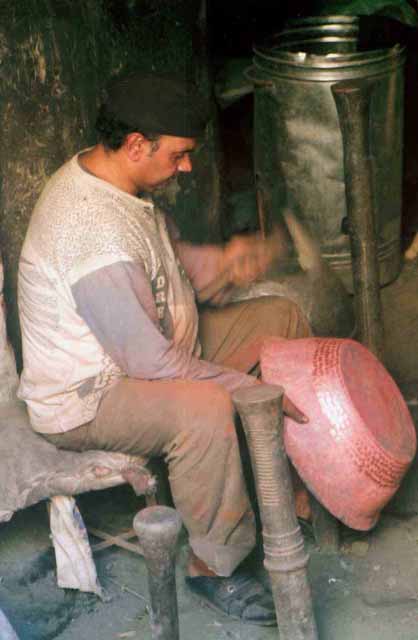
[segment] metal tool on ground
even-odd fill
[[[153,506],[142,510],[135,516],[133,525],[143,550],[148,572],[148,580],[151,605],[151,630],[153,640],[179,640],[179,629],[175,571],[175,554],[178,538],[182,525],[179,514],[173,508],[162,506]]]
[[[19,640],[8,620],[0,608],[0,640]]]
[[[351,248],[356,317],[359,340],[379,358],[383,358],[383,323],[380,298],[379,271],[373,184],[374,180],[369,139],[370,104],[374,86],[373,81],[365,82],[348,81],[336,84],[331,87],[338,113],[343,142],[344,156],[345,186]]]
[[[311,593],[307,575],[308,556],[305,551],[303,539],[296,515],[288,459],[284,448],[283,433],[283,413],[282,409],[283,389],[272,385],[259,385],[236,391],[233,395],[233,401],[240,415],[248,443],[254,475],[263,529],[263,540],[265,556],[264,564],[269,573],[275,602],[280,640],[317,640],[318,636],[313,612]]]

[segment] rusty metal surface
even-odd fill
[[[403,135],[403,70],[405,54],[401,47],[359,52],[333,53],[334,44],[319,36],[316,31],[314,42],[294,51],[288,49],[289,32],[282,43],[280,36],[266,46],[255,48],[254,62],[249,74],[255,85],[255,166],[258,183],[266,195],[266,214],[277,220],[288,206],[293,209],[320,243],[322,255],[351,287],[351,269],[350,244],[347,230],[342,138],[336,109],[331,90],[332,84],[347,80],[366,80],[372,77],[377,79],[376,87],[370,107],[370,142],[375,204],[378,212],[377,227],[381,283],[387,283],[398,275],[400,263],[400,225]]]
[[[335,84],[331,89],[336,103],[343,139],[347,210],[350,234],[356,314],[359,340],[379,358],[383,360],[384,350],[384,341],[383,318],[380,297],[378,257],[377,256],[376,213],[373,192],[372,169],[369,140],[370,107],[376,82],[356,82]]]

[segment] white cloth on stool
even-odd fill
[[[60,587],[80,590],[86,592],[92,592],[102,598],[102,589],[99,583],[86,529],[83,520],[73,497],[65,496],[56,496],[51,498],[49,511],[50,519],[51,538],[54,546],[57,566],[57,582]]]

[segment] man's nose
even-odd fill
[[[190,157],[187,153],[181,160],[178,166],[178,171],[183,172],[191,172],[192,170],[192,162]]]

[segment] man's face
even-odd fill
[[[191,154],[194,150],[196,146],[196,142],[194,138],[187,138],[163,135],[155,142],[145,141],[143,147],[143,153],[140,165],[138,168],[140,173],[139,178],[141,190],[152,191],[157,188],[163,186],[176,176],[179,172],[190,172],[192,168]]]

